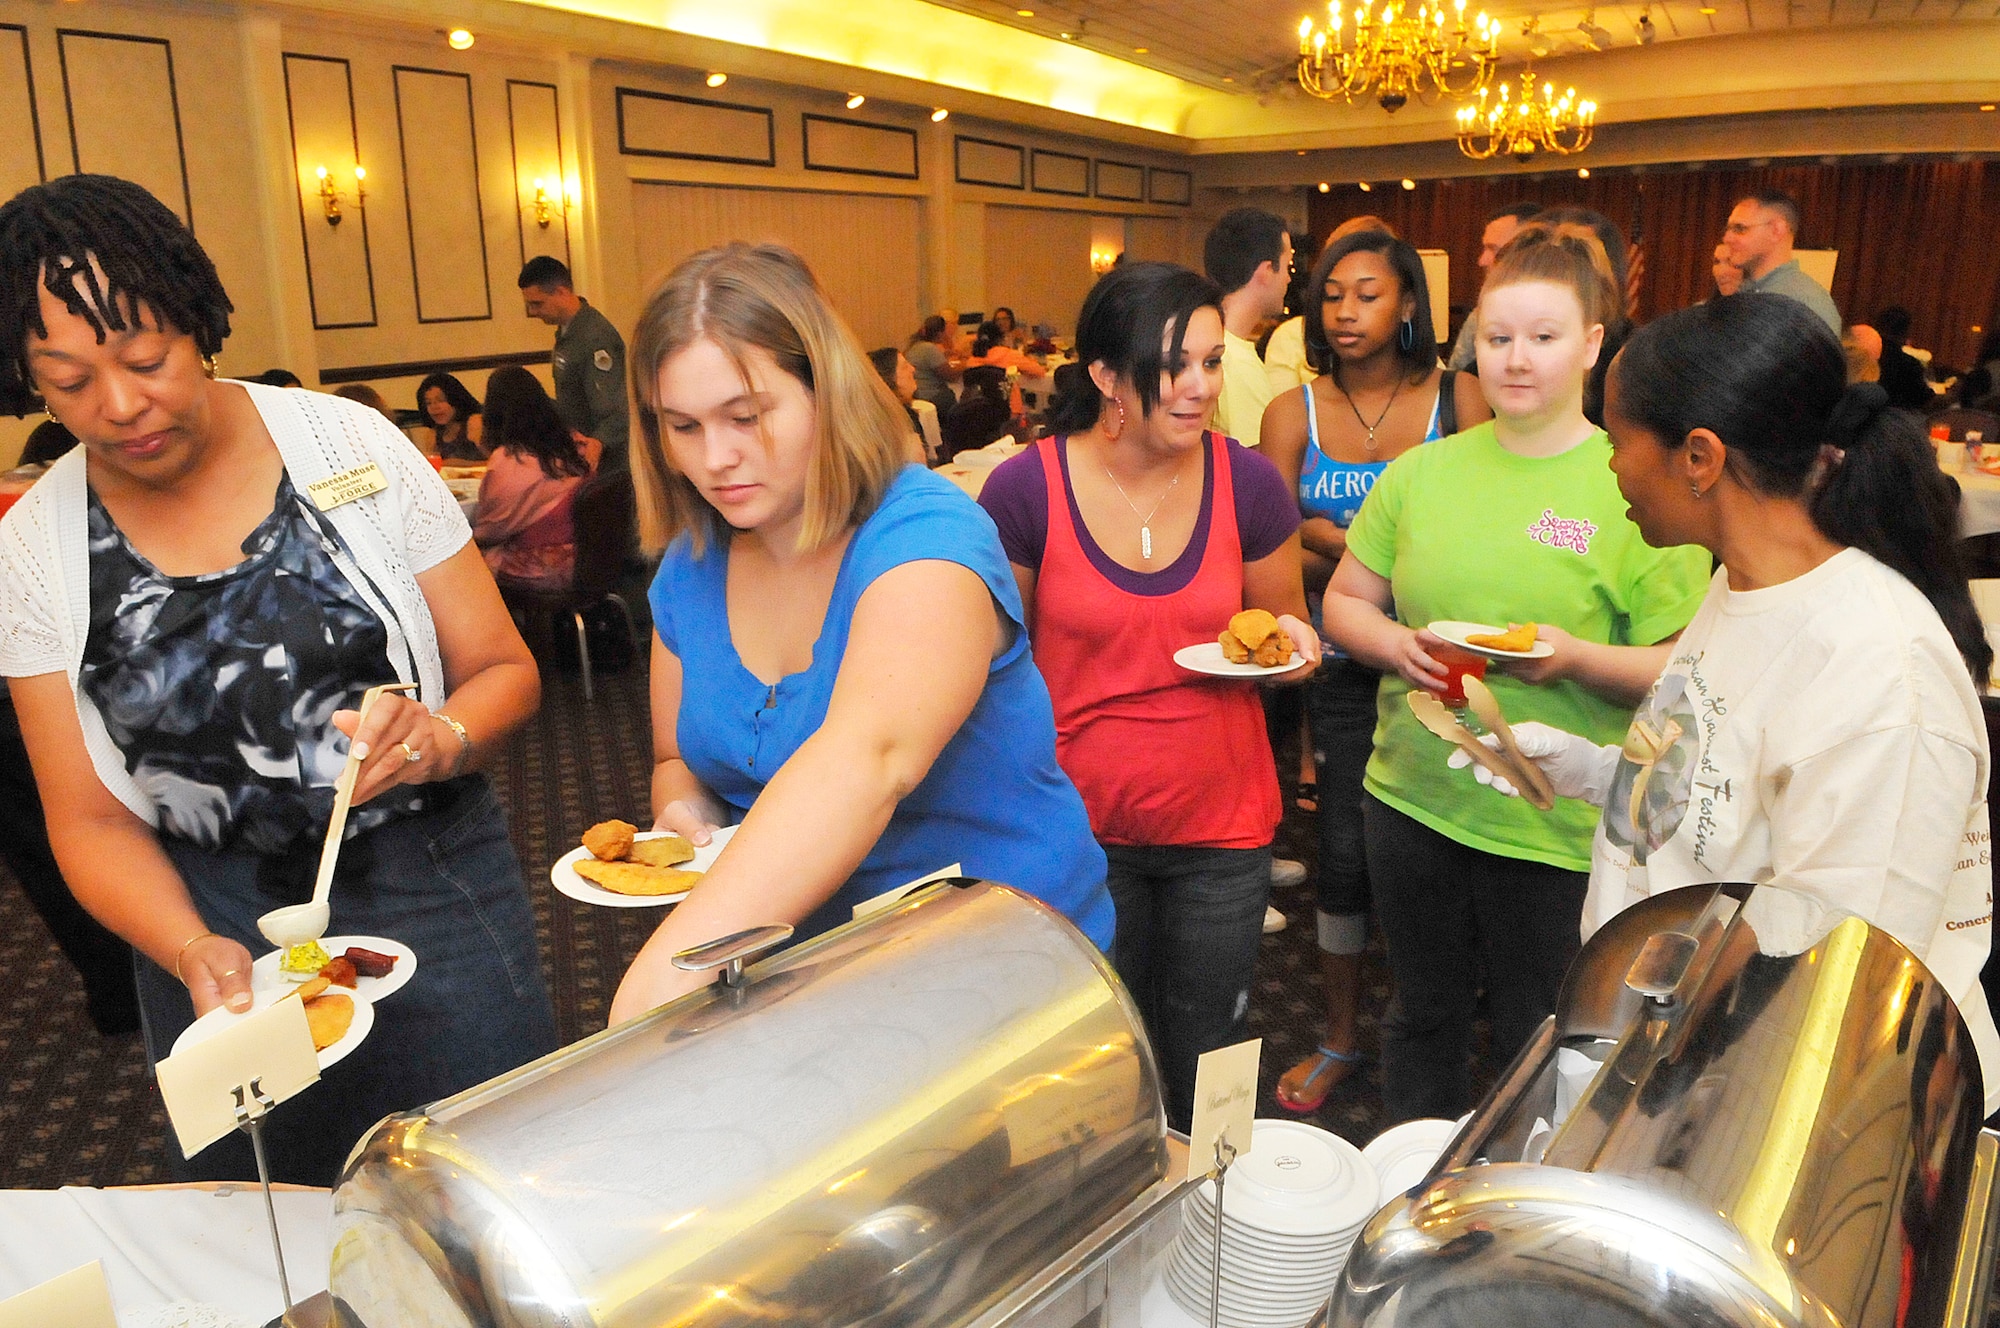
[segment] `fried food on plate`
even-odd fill
[[[603,862],[581,859],[573,864],[578,875],[614,893],[635,896],[652,896],[681,893],[691,889],[701,878],[701,874],[668,867],[656,867],[637,862]]]
[[[615,819],[592,825],[581,837],[583,846],[595,857],[602,861],[624,860],[632,846],[637,827],[624,821]]]
[[[1533,649],[1537,640],[1537,624],[1532,622],[1524,624],[1511,624],[1508,632],[1468,634],[1465,638],[1466,644],[1487,649],[1515,653],[1524,653]]]
[[[296,994],[301,1001],[310,1001],[326,992],[332,983],[326,975],[316,975],[301,983],[292,994]]]
[[[626,860],[654,867],[667,868],[689,861],[695,856],[695,849],[691,842],[682,836],[669,834],[661,837],[635,840],[626,855]]]
[[[1287,632],[1280,628],[1274,615],[1263,609],[1249,609],[1235,615],[1217,638],[1226,660],[1236,664],[1252,663],[1263,668],[1275,668],[1288,662],[1294,652],[1294,645]]]
[[[1268,638],[1280,630],[1276,617],[1266,610],[1253,608],[1242,611],[1233,616],[1228,625],[1228,630],[1244,647],[1253,651]]]
[[[339,994],[317,996],[306,1001],[305,1010],[309,1028],[316,1050],[323,1051],[344,1037],[351,1026],[355,1015],[355,1007],[352,998]]]
[[[334,957],[320,971],[319,975],[335,985],[352,989],[356,987],[359,975],[357,967],[351,959],[343,955]]]

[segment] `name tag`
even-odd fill
[[[387,489],[387,481],[377,464],[369,463],[306,485],[309,495],[320,510],[329,511],[342,505]]]

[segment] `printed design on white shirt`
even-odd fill
[[[1688,675],[1669,672],[1658,679],[1644,707],[1634,714],[1602,819],[1608,842],[1630,852],[1633,865],[1641,865],[1676,834],[1686,818],[1694,790],[1702,745]],[[1722,796],[1728,797],[1728,780],[1721,780]]]
[[[1529,538],[1545,545],[1583,555],[1588,553],[1591,540],[1600,528],[1594,523],[1584,518],[1565,518],[1557,516],[1552,509],[1545,508],[1538,521],[1525,530]]]

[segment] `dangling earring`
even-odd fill
[[[1413,350],[1415,343],[1415,337],[1413,321],[1407,317],[1402,321],[1399,331],[1399,346],[1406,351]]]
[[[204,353],[201,357],[201,364],[205,377],[210,380],[214,380],[217,376],[217,362],[215,356]]]
[[[1704,496],[1704,491],[1700,488],[1698,484],[1690,482],[1690,490],[1693,498],[1700,501]]]
[[[1126,424],[1126,415],[1121,401],[1115,397],[1109,397],[1105,399],[1118,410],[1118,424],[1115,430],[1106,429],[1105,434],[1106,440],[1114,442],[1121,436]]]

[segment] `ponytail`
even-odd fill
[[[1816,527],[1831,540],[1861,550],[1908,579],[1931,602],[1981,690],[1993,662],[1955,541],[1958,499],[1952,481],[1938,469],[1916,416],[1887,407],[1887,394],[1876,384],[1846,385],[1844,356],[1832,333],[1805,306],[1780,295],[1751,293],[1723,297],[1663,317],[1635,332],[1613,367],[1621,415],[1675,449],[1698,427],[1713,431],[1727,448],[1728,466],[1740,483],[1770,497],[1804,499]]]
[[[1102,409],[1102,398],[1084,367],[1076,362],[1058,366],[1053,375],[1054,392],[1044,420],[1050,432],[1065,435],[1082,433],[1094,426]]]

